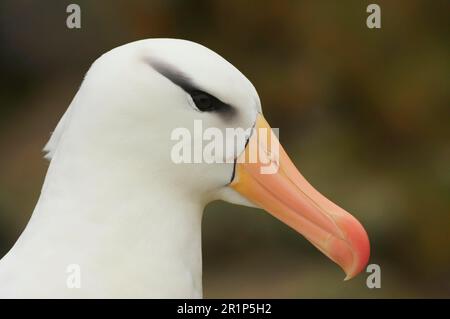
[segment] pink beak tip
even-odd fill
[[[368,263],[370,255],[370,244],[369,239],[367,233],[361,224],[353,217],[347,221],[349,221],[348,227],[346,227],[347,231],[347,238],[348,242],[352,248],[353,256],[353,261],[350,268],[346,269],[343,267],[346,274],[344,281],[347,281],[353,278],[365,269],[365,268]]]

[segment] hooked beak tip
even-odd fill
[[[337,262],[343,269],[346,274],[344,281],[347,281],[353,278],[362,271],[363,271],[367,264],[370,256],[370,244],[368,236],[362,225],[352,216],[349,214],[342,220],[346,221],[340,223],[342,228],[340,229],[345,229],[346,235],[346,245],[352,258],[345,258]]]

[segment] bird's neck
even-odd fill
[[[203,207],[177,191],[171,184],[164,184],[162,176],[143,176],[142,169],[129,169],[131,163],[104,163],[97,167],[93,163],[89,171],[80,169],[86,166],[74,161],[61,161],[56,158],[52,162],[38,203],[28,226],[10,254],[12,263],[23,264],[20,258],[32,258],[38,280],[44,278],[50,294],[53,286],[56,296],[66,292],[68,296],[139,297],[163,297],[194,298],[202,296],[201,220]],[[81,277],[81,288],[66,288],[69,265],[79,265]]]

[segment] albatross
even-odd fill
[[[175,39],[145,39],[118,47],[104,54],[92,64],[74,98],[57,125],[44,149],[50,162],[38,202],[26,227],[12,248],[0,261],[0,298],[202,298],[202,282],[201,223],[204,208],[210,201],[221,200],[236,204],[262,208],[298,232],[345,271],[347,280],[355,276],[367,265],[369,254],[369,240],[364,228],[353,216],[323,196],[306,181],[280,145],[275,173],[265,174],[261,169],[264,165],[262,160],[248,161],[242,159],[249,156],[251,144],[271,159],[267,143],[252,142],[258,139],[258,129],[271,129],[261,110],[260,99],[252,83],[235,67],[215,52],[197,43]],[[224,131],[228,128],[253,129],[245,144],[236,151],[234,161],[175,163],[171,157],[173,150],[172,131],[177,128],[192,130],[195,121],[201,121],[204,126]],[[81,283],[74,288],[67,284],[69,265],[77,265]],[[279,143],[274,136],[272,143]]]

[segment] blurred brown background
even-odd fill
[[[320,191],[355,215],[365,226],[371,239],[372,253],[370,262],[382,266],[381,289],[368,289],[365,284],[367,273],[344,283],[344,275],[335,265],[297,234],[264,212],[221,203],[209,204],[204,220],[204,279],[205,297],[368,297],[450,297],[450,1],[445,1],[229,1],[2,1],[0,5],[0,58],[1,72],[0,97],[0,257],[8,251],[24,228],[36,203],[48,164],[42,157],[41,149],[69,104],[90,64],[102,53],[122,44],[143,38],[162,37],[184,38],[201,43],[222,55],[248,76],[259,92],[266,117],[274,127],[280,127],[280,138],[300,170]],[[67,5],[73,2],[81,6],[82,28],[70,30],[65,25]],[[381,5],[382,29],[366,28],[366,6],[373,2]]]

